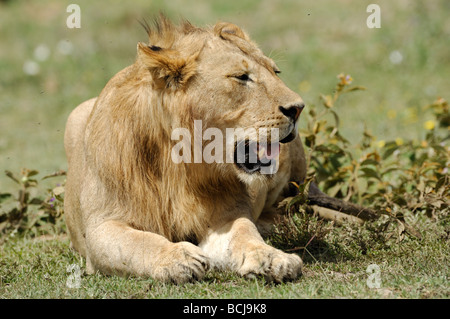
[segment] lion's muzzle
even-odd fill
[[[249,140],[243,140],[236,143],[234,155],[234,162],[239,168],[249,174],[252,174],[258,172],[262,173],[265,172],[271,172],[270,167],[276,167],[276,161],[280,152],[280,144],[288,143],[295,139],[298,134],[297,131],[297,125],[299,117],[304,107],[304,103],[299,103],[297,104],[293,104],[288,107],[279,106],[279,111],[289,119],[289,132],[282,139],[269,142],[260,142]]]

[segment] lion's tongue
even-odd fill
[[[258,145],[258,158],[260,159],[265,158],[269,160],[273,159],[273,158],[277,157],[280,151],[280,144],[278,143],[270,143],[272,144],[262,145]]]

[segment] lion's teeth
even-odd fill
[[[280,148],[280,144],[278,143],[271,143],[273,144],[262,145],[258,145],[258,158],[261,159],[263,158],[270,159],[277,157],[279,154]]]
[[[280,144],[278,143],[273,143],[271,144],[270,144],[268,149],[267,150],[267,158],[271,159],[277,157],[279,155],[280,149]]]

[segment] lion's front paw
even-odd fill
[[[261,275],[268,281],[280,283],[284,281],[293,280],[300,276],[301,274],[303,263],[300,257],[294,254],[288,254],[265,244],[261,244],[244,252],[241,258],[241,265],[238,270],[238,273],[246,277],[251,278]]]
[[[172,243],[161,251],[161,255],[155,261],[154,268],[152,272],[152,278],[166,282],[172,282],[179,284],[202,279],[209,267],[209,263],[208,259],[200,248],[188,242],[181,242],[177,243]]]

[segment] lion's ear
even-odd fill
[[[214,27],[214,33],[224,39],[230,39],[230,36],[236,36],[243,39],[249,42],[249,38],[247,34],[240,28],[236,25],[231,23],[223,22],[218,22]]]
[[[196,61],[198,56],[198,54],[185,58],[180,55],[180,53],[175,50],[162,48],[157,46],[149,46],[143,43],[139,42],[137,46],[138,55],[138,59],[143,65],[146,68],[151,72],[155,82],[160,84],[167,88],[173,88],[175,89],[182,88],[195,73],[197,65]]]

